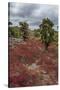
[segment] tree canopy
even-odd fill
[[[54,24],[53,23],[50,19],[46,18],[45,18],[41,21],[43,22],[39,25],[41,32],[41,39],[44,44],[45,44],[45,45],[46,50],[49,45],[53,40],[54,29],[53,28]]]
[[[29,26],[27,22],[19,22],[20,28],[20,29],[22,32],[22,34],[24,41],[28,38],[28,32]]]
[[[12,25],[12,21],[11,23],[9,20],[8,25]]]

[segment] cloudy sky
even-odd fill
[[[9,11],[8,15],[10,20],[13,24],[14,25],[19,25],[19,22],[23,21],[27,21],[25,22],[29,23],[30,28],[34,28],[32,29],[37,28],[38,28],[39,24],[40,24],[43,18],[47,17],[51,19],[55,25],[55,26],[58,25],[58,6],[57,5],[53,5],[39,4],[35,4],[21,3],[10,2],[8,6],[8,13]]]

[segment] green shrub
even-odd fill
[[[34,32],[34,36],[36,37],[40,37],[40,30],[39,29],[35,29]]]
[[[9,27],[8,32],[9,36],[12,37],[18,38],[21,37],[21,33],[18,27]]]

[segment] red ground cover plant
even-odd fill
[[[45,51],[44,46],[41,42],[41,41],[33,39],[32,40],[28,40],[24,42],[25,41],[12,45],[14,46],[9,46],[9,78],[8,76],[9,83],[9,87],[16,87],[20,86],[18,87],[32,86],[47,85],[51,85],[58,84],[58,53],[57,46],[53,44],[52,44],[48,47],[48,51]]]

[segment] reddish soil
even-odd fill
[[[12,48],[12,46],[9,46],[9,87],[18,87],[22,86],[20,87],[32,86],[47,85],[53,85],[58,84],[58,53],[57,46],[53,44],[52,44],[48,47],[48,51],[47,52],[44,48],[44,45],[40,42],[42,41],[31,39],[33,40],[29,40],[25,42],[24,41],[19,43],[14,44]]]

